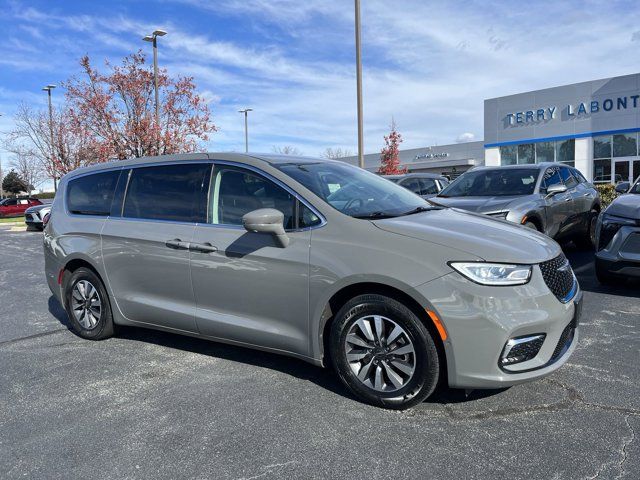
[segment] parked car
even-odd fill
[[[618,283],[626,278],[635,277],[640,277],[640,178],[639,176],[634,185],[629,188],[629,182],[620,182],[616,187],[616,191],[623,194],[617,198],[603,211],[598,220],[597,227],[597,248],[595,264],[597,278],[602,283],[607,284]]]
[[[529,165],[517,165],[497,167],[478,167],[464,173],[431,200],[435,203],[480,213],[519,224],[538,231],[558,240],[571,239],[582,247],[593,248],[595,244],[595,228],[598,215],[601,209],[601,198],[596,188],[576,169],[566,165],[555,163],[541,163]]]
[[[428,173],[407,173],[409,174],[395,175],[387,175],[383,177],[394,182],[403,187],[424,198],[430,198],[436,195],[446,187],[449,183],[448,179],[441,175]]]
[[[35,198],[6,198],[0,202],[0,218],[5,217],[17,217],[23,215],[26,209],[32,206],[41,205],[41,201]]]
[[[28,228],[32,228],[42,230],[44,226],[43,221],[44,217],[51,211],[51,204],[42,204],[27,208],[25,211],[25,223]]]
[[[557,243],[542,234],[487,217],[432,205],[398,185],[344,162],[284,156],[213,153],[144,158],[92,166],[74,171],[62,179],[44,235],[45,269],[49,288],[67,311],[71,324],[81,338],[107,339],[118,325],[139,325],[293,356],[319,366],[332,365],[343,383],[359,398],[372,404],[399,409],[414,405],[431,395],[439,381],[458,388],[498,388],[546,376],[565,363],[576,347],[582,294],[571,268]]]

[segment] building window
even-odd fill
[[[534,144],[521,144],[517,146],[518,148],[518,164],[531,164],[535,163],[535,153]]]
[[[567,139],[569,140],[559,141],[555,142],[556,152],[556,161],[574,166],[575,160],[575,139]]]
[[[549,162],[555,162],[554,151],[554,142],[540,142],[535,144],[536,159],[536,163]]]
[[[631,134],[619,134],[613,135],[613,157],[620,157],[635,156],[638,154],[637,145],[637,136],[636,132]]]
[[[611,136],[610,135],[604,136],[593,137],[593,151],[594,159],[605,158],[611,158],[612,154],[611,143]]]
[[[594,162],[594,166],[593,183],[611,183],[611,159],[595,159]]]
[[[507,146],[500,146],[501,165],[512,165],[517,164],[517,146],[513,145],[509,145]]]

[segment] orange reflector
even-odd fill
[[[60,285],[62,284],[62,280],[64,273],[65,269],[64,268],[60,270],[58,277],[58,285]]]
[[[526,215],[522,218],[521,223],[522,224],[524,225],[526,222],[528,217]]]
[[[448,336],[446,331],[442,323],[439,318],[435,312],[430,310],[426,310],[427,313],[433,322],[438,332],[441,337],[442,341],[446,340]]]

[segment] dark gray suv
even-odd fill
[[[496,167],[479,167],[469,171],[459,177],[435,197],[431,201],[441,205],[448,206],[485,214],[529,227],[556,239],[572,239],[582,247],[593,248],[595,241],[595,227],[598,215],[601,209],[601,200],[598,192],[592,184],[575,168],[563,164],[553,163],[542,163],[531,165],[519,165]]]
[[[629,182],[622,182],[616,186],[616,191],[624,194],[617,198],[603,211],[598,220],[597,229],[597,250],[595,264],[597,277],[600,282],[605,284],[616,283],[628,277],[640,277],[640,176],[629,189]]]

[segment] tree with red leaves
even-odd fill
[[[395,121],[392,121],[390,134],[384,137],[385,145],[381,151],[381,164],[378,170],[378,173],[385,175],[403,174],[407,172],[407,167],[401,168],[400,166],[399,153],[399,145],[403,140],[401,134],[397,131]]]
[[[67,88],[66,98],[69,108],[69,124],[74,132],[88,135],[89,147],[95,162],[136,157],[192,152],[201,148],[198,142],[208,140],[209,134],[216,131],[208,106],[202,97],[196,93],[196,87],[192,77],[169,78],[165,69],[159,70],[158,79],[160,98],[160,115],[158,124],[155,117],[154,82],[153,68],[147,65],[145,54],[139,51],[124,58],[122,65],[114,66],[106,62],[108,73],[102,74],[92,66],[88,56],[84,56],[80,62],[84,74],[82,78],[72,78],[63,85]]]

